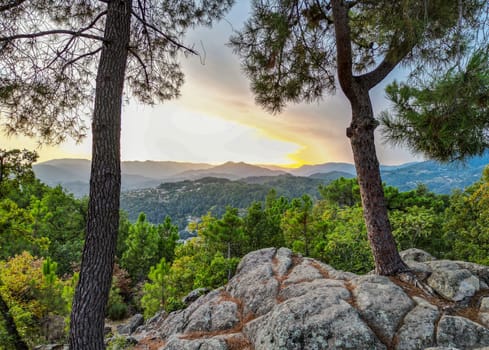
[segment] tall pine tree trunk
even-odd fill
[[[358,104],[352,105],[352,123],[346,131],[351,143],[360,191],[364,216],[369,240],[374,259],[376,273],[382,275],[390,275],[402,272],[408,269],[399,256],[389,220],[381,178],[379,163],[376,154],[374,139],[374,131],[378,123],[374,118],[370,98],[367,90],[363,94],[359,92],[357,98]]]
[[[380,173],[380,169],[376,154],[374,139],[374,130],[378,124],[374,117],[369,94],[369,90],[385,77],[395,66],[395,62],[384,61],[374,72],[368,75],[358,76],[353,76],[353,62],[349,21],[349,7],[344,0],[331,0],[334,20],[337,55],[338,76],[341,87],[350,102],[352,110],[352,121],[350,126],[347,130],[347,136],[350,138],[361,196],[368,237],[374,258],[376,273],[383,275],[392,275],[409,269],[400,257],[392,234],[386,206]]]
[[[75,295],[71,317],[71,327],[69,340],[70,350],[104,350],[104,326],[105,310],[111,285],[112,275],[119,221],[119,206],[121,181],[120,164],[120,145],[121,107],[130,33],[130,24],[132,0],[108,0],[104,40],[104,47],[101,53],[97,74],[94,111],[92,125],[92,157],[87,229],[79,282]]]

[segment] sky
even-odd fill
[[[353,162],[350,145],[345,131],[350,122],[351,112],[347,99],[338,88],[335,96],[327,96],[319,103],[289,105],[281,114],[271,114],[256,105],[247,79],[241,71],[239,59],[226,44],[233,30],[239,30],[249,15],[249,1],[239,0],[223,21],[217,23],[211,28],[198,28],[187,35],[183,42],[205,53],[198,57],[182,57],[181,62],[186,81],[182,89],[180,98],[153,106],[145,106],[131,101],[123,106],[121,145],[121,160],[140,160],[201,162],[219,164],[228,161],[241,161],[257,164],[272,164],[295,167],[305,164],[319,164],[329,162]],[[90,134],[80,145],[70,140],[56,147],[43,146],[39,149],[37,140],[20,137],[9,138],[0,133],[0,148],[19,148],[36,149],[40,156],[39,162],[57,158],[90,158],[91,142]],[[377,134],[377,154],[381,164],[399,164],[419,159],[405,150],[384,144]],[[376,114],[389,107],[383,95],[385,85],[397,77],[394,71],[385,81],[370,93]]]

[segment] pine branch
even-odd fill
[[[61,70],[63,73],[66,68],[67,67],[86,57],[91,56],[96,54],[102,50],[102,47],[100,47],[95,50],[88,52],[77,57],[69,61],[64,64]]]
[[[4,37],[0,37],[0,42],[8,42],[20,39],[32,39],[47,36],[59,34],[64,35],[70,35],[76,37],[82,37],[95,40],[102,41],[106,41],[103,37],[95,35],[83,33],[84,32],[76,31],[59,29],[57,30],[51,30],[32,33],[21,34]]]
[[[372,71],[365,74],[359,77],[365,83],[369,90],[382,81],[409,53],[413,49],[414,45],[413,43],[406,40],[402,42],[397,42],[396,43],[397,39],[395,39],[391,42],[389,50],[386,55],[382,62]],[[398,38],[398,34],[394,34],[393,38]]]
[[[68,51],[69,48],[73,42],[76,37],[77,36],[72,36],[61,51],[57,51],[56,56],[47,66],[47,68],[48,68],[58,60],[64,53]],[[104,12],[99,13],[92,21],[90,24],[83,28],[77,31],[81,33],[92,28],[98,21],[103,16],[107,14],[107,11],[102,11]],[[66,66],[67,65],[63,66],[63,71]]]
[[[141,12],[143,21],[142,24],[144,28],[143,32],[145,36],[147,42],[149,53],[150,63],[151,67],[153,64],[153,52],[151,43],[151,39],[149,33],[149,31],[146,24],[147,23],[145,9],[146,4],[142,4],[140,0],[138,0],[138,6]],[[140,57],[136,55],[137,58],[140,59]],[[145,69],[145,74],[146,72],[146,67]]]
[[[101,18],[107,14],[107,10],[100,12],[86,27],[85,27],[77,31],[81,33],[92,28],[98,21]]]
[[[139,21],[146,27],[151,29],[179,48],[184,50],[185,51],[195,55],[199,54],[194,50],[180,43],[173,39],[153,25],[147,22],[136,13],[132,10],[131,12],[134,17]]]
[[[136,51],[135,51],[131,48],[129,48],[129,52],[137,59],[141,66],[145,75],[146,84],[149,86],[150,85],[150,81],[146,66],[141,58],[137,53]]]

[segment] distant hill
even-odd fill
[[[186,180],[194,180],[206,177],[214,177],[235,180],[252,176],[274,176],[286,174],[286,172],[273,170],[251,164],[229,162],[216,166],[204,163],[192,163],[161,161],[147,161],[143,162],[135,161],[129,161],[121,163],[122,181],[122,191],[142,188],[155,187],[164,182],[174,182]],[[33,165],[34,172],[39,179],[50,186],[61,185],[67,190],[79,197],[88,194],[90,170],[90,161],[82,159],[58,159]]]
[[[356,171],[354,165],[349,163],[339,163],[332,162],[323,164],[315,165],[305,165],[299,168],[294,169],[290,169],[290,173],[296,176],[309,176],[318,173],[329,173],[334,171],[338,171],[347,173],[355,175]]]
[[[351,178],[355,177],[355,175],[347,172],[339,171],[330,171],[332,172],[324,173],[315,173],[309,176],[309,178],[316,179],[324,180],[328,181],[332,181],[341,177],[347,178]]]
[[[218,177],[233,180],[250,177],[263,176],[276,176],[286,174],[286,171],[273,170],[260,166],[248,164],[243,162],[236,163],[234,162],[226,162],[224,164],[205,169],[194,170],[190,170],[176,175],[177,178],[194,180],[205,177]]]
[[[150,178],[157,179],[163,179],[172,177],[186,171],[190,171],[200,169],[204,170],[205,169],[213,168],[214,166],[210,164],[204,163],[172,162],[174,161],[124,161],[121,165],[121,171],[123,174],[140,175]]]
[[[53,160],[33,165],[33,169],[37,177],[47,184],[52,185],[68,182],[80,181],[81,182],[88,182],[90,171],[90,166],[91,162],[89,160],[79,159],[61,159],[57,160]]]
[[[155,187],[165,181],[178,181],[175,175],[192,170],[213,168],[213,165],[204,163],[190,163],[166,161],[127,161],[121,163],[122,181],[122,191],[141,188]],[[91,162],[85,159],[58,159],[36,164],[32,167],[38,179],[51,186],[60,185],[73,194],[78,197],[88,194]]]
[[[391,170],[386,170],[382,172],[383,181],[390,185],[398,188],[403,191],[414,189],[420,183],[424,184],[432,191],[438,193],[449,194],[455,189],[463,189],[472,184],[480,179],[484,168],[489,164],[489,155],[485,155],[480,157],[475,157],[469,160],[465,163],[457,162],[444,164],[433,161],[426,161],[412,164]]]
[[[162,183],[195,180],[206,177],[222,178],[230,180],[237,180],[241,179],[248,184],[266,184],[274,181],[281,182],[284,176],[308,177],[316,179],[329,181],[338,177],[355,177],[355,169],[353,165],[348,163],[328,163],[316,165],[307,165],[294,169],[260,166],[243,163],[228,162],[217,166],[204,163],[193,163],[159,161],[131,161],[122,163],[122,191],[154,187]],[[420,182],[426,184],[429,189],[437,193],[449,193],[457,188],[462,189],[476,181],[480,178],[483,169],[489,162],[489,154],[481,157],[475,157],[463,164],[458,163],[442,164],[432,161],[418,162],[392,166],[382,165],[381,169],[383,181],[402,190],[414,189]],[[59,159],[37,164],[33,167],[37,177],[47,184],[53,186],[59,184],[77,196],[88,195],[90,167],[90,161],[81,159]]]

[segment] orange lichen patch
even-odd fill
[[[455,316],[460,316],[469,319],[474,322],[478,323],[482,325],[479,318],[479,312],[478,308],[471,307],[469,306],[470,307],[465,307],[454,311]]]
[[[322,278],[328,279],[330,278],[329,273],[327,270],[316,261],[311,261],[310,264],[313,267],[317,270],[319,271],[319,273],[324,277]]]
[[[471,299],[470,304],[469,302],[469,307],[477,308],[478,309],[480,307],[481,299],[485,297],[489,297],[489,289],[485,289],[477,292]]]
[[[302,258],[304,257],[299,256],[294,254],[292,257],[292,267],[291,269],[296,266],[302,263],[304,259]]]
[[[283,282],[289,278],[289,276],[295,267],[302,263],[303,259],[302,257],[297,255],[293,255],[291,259],[293,263],[289,267],[284,275],[280,276],[279,277],[274,267],[278,264],[278,260],[275,255],[273,259],[272,258],[273,268],[273,273],[274,277],[277,281],[279,284],[278,292],[280,293],[280,292],[284,287],[284,286]]]
[[[276,279],[280,286],[279,288],[281,288],[284,281],[288,278],[288,274],[287,274],[280,276],[278,276],[274,271],[274,278]]]
[[[279,277],[274,274],[275,279],[279,282],[278,295],[277,293],[276,302],[279,304],[283,303],[286,299],[281,293],[283,289],[291,285],[310,282],[314,282],[314,279],[308,278],[299,279],[287,284],[283,283],[288,279],[290,274],[296,266],[300,265],[304,260],[301,256],[293,255],[292,260],[293,262],[285,275]],[[326,279],[330,278],[329,277],[328,271],[318,263],[315,261],[310,261],[309,264],[314,268]]]
[[[159,339],[143,339],[139,341],[137,345],[135,345],[134,350],[157,350],[166,345],[166,344],[163,340]]]
[[[281,276],[279,276],[277,272],[276,267],[279,263],[279,261],[275,254],[275,256],[272,259],[272,268],[273,276],[277,281],[279,284],[280,285],[284,282],[283,281],[287,279],[289,271],[287,271],[287,273]],[[280,288],[282,287],[278,287]]]
[[[278,304],[280,304],[286,301],[287,300],[284,296],[279,293],[276,298],[277,305]]]

